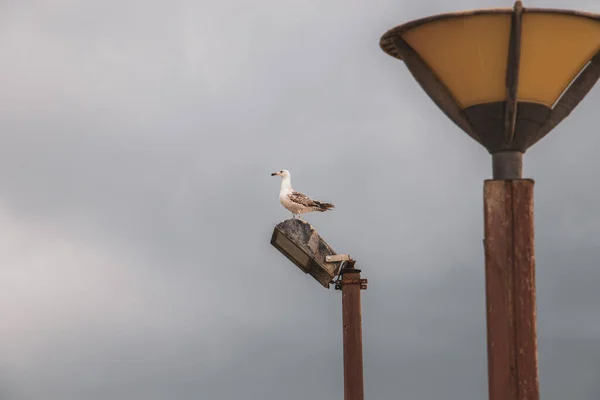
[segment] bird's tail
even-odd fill
[[[318,207],[318,211],[322,212],[327,211],[334,208],[335,207],[333,204],[329,203],[320,202],[316,202]]]

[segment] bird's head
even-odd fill
[[[289,178],[291,175],[289,171],[287,170],[280,170],[280,171],[272,173],[271,176],[279,176],[283,178]]]

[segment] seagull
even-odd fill
[[[283,170],[272,173],[271,176],[278,176],[282,177],[281,187],[279,197],[280,201],[284,208],[292,212],[294,218],[303,219],[299,216],[304,213],[315,211],[323,212],[334,208],[334,205],[330,203],[326,203],[310,199],[309,197],[294,190],[291,185],[291,173],[287,170]]]

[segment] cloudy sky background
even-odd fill
[[[482,223],[482,181],[491,176],[490,156],[449,121],[424,94],[403,65],[378,49],[379,38],[386,30],[405,21],[437,13],[473,8],[512,6],[508,1],[273,0],[265,1],[148,1],[4,0],[0,2],[0,398],[4,400],[305,399],[342,398],[341,294],[318,286],[269,245],[272,227],[290,215],[278,204],[279,179],[268,174],[283,167],[292,171],[295,189],[336,204],[334,212],[306,217],[338,252],[351,253],[371,284],[363,296],[365,397],[375,399],[481,399],[487,396]],[[596,88],[570,117],[526,155],[525,175],[536,179],[536,224],[540,378],[542,399],[600,399],[600,235],[600,197],[597,114],[600,109],[600,88]],[[529,1],[524,5],[600,11],[598,1]]]

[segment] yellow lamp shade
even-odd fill
[[[600,15],[571,11],[522,8],[521,1],[516,1],[514,9],[491,9],[438,15],[406,23],[389,31],[382,37],[380,45],[385,52],[404,61],[411,72],[429,95],[450,118],[491,152],[514,150],[523,152],[541,138],[567,116],[600,77]]]
[[[600,21],[581,16],[555,13],[529,12],[524,14],[521,50],[520,77],[517,99],[523,101],[538,102],[551,107],[578,74],[600,49]]]
[[[505,84],[511,23],[511,15],[509,10],[504,13],[483,14],[440,19],[410,29],[402,35],[403,39],[418,53],[448,88],[463,108],[476,104],[504,100],[506,93]]]

